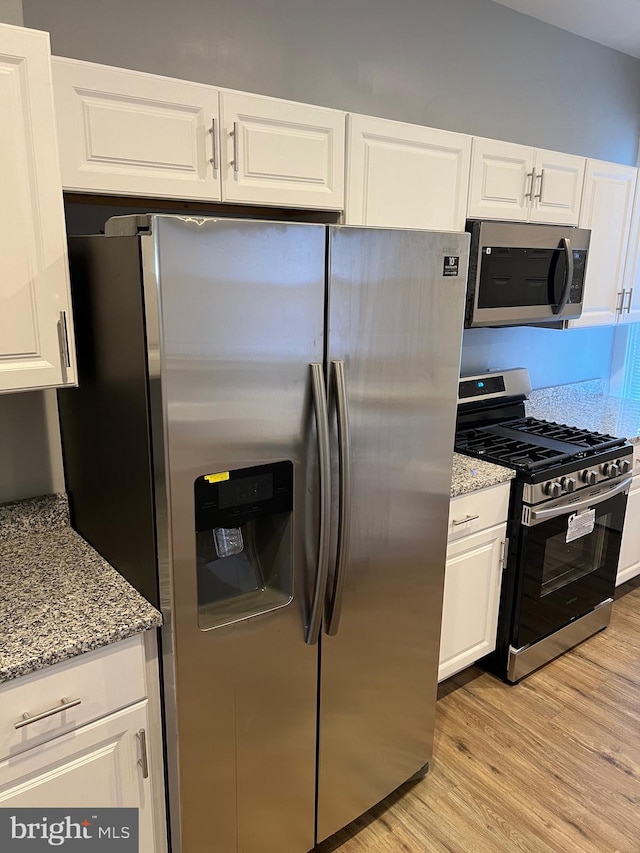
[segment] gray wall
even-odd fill
[[[627,163],[635,163],[640,133],[640,61],[540,22],[487,0],[274,0],[182,0],[110,0],[104,4],[79,0],[23,0],[25,25],[50,31],[55,54],[375,115]]]
[[[22,0],[0,0],[0,22],[21,26],[23,25],[23,11]]]

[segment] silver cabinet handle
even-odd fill
[[[332,361],[336,393],[336,411],[338,431],[339,471],[339,516],[337,536],[337,554],[332,597],[328,612],[326,634],[335,635],[338,631],[342,610],[350,534],[351,459],[350,450],[350,433],[347,402],[344,361]]]
[[[574,269],[574,265],[573,254],[569,238],[563,237],[560,241],[561,246],[564,248],[567,264],[566,277],[561,297],[557,305],[552,307],[553,313],[558,315],[562,314],[570,296],[570,290],[573,279]]]
[[[69,344],[68,329],[66,311],[59,311],[59,316],[57,325],[59,349],[61,360],[61,377],[63,384],[67,384],[68,378],[68,370],[71,365]]]
[[[618,297],[616,305],[615,313],[622,314],[623,310],[624,302],[625,298],[626,290],[622,289],[624,290],[618,292],[617,297]]]
[[[457,526],[480,518],[479,513],[474,515],[468,515],[461,519],[452,519],[452,526]]]
[[[535,180],[535,169],[532,169],[531,172],[526,173],[526,178],[530,178],[529,189],[525,192],[524,197],[529,199],[531,202],[532,198],[533,188]]]
[[[627,313],[631,313],[632,300],[633,292],[634,288],[632,287],[628,292],[628,303],[626,307],[626,309]]]
[[[326,392],[322,364],[313,363],[310,365],[312,374],[312,388],[318,447],[320,507],[318,553],[316,574],[312,605],[305,641],[308,645],[312,645],[318,642],[328,576],[331,498],[329,431]]]
[[[80,705],[82,699],[67,700],[64,696],[58,705],[53,708],[34,715],[25,712],[22,716],[23,718],[14,724],[14,728],[18,730],[26,726]]]
[[[238,177],[239,169],[239,123],[236,121],[234,121],[232,134],[233,138],[233,166],[234,174]]]
[[[140,766],[142,770],[142,775],[145,780],[149,777],[149,772],[147,748],[146,732],[145,729],[140,729],[136,734],[140,744],[141,757],[137,761],[138,766]]]
[[[539,200],[543,199],[542,198],[543,185],[544,173],[544,169],[542,169],[539,176],[538,175],[539,181],[538,193],[533,197]]]
[[[218,167],[217,139],[216,128],[216,119],[217,118],[213,117],[211,127],[209,131],[212,137],[212,156],[210,160],[214,171],[217,171]]]

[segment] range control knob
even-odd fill
[[[625,459],[620,462],[620,473],[625,474],[629,472],[631,468],[631,464],[629,460]]]
[[[591,486],[596,484],[598,480],[598,476],[596,471],[590,470],[588,469],[582,472],[581,478],[584,483]]]
[[[605,463],[603,466],[602,471],[605,476],[610,478],[614,478],[620,474],[620,469],[618,464],[614,462],[615,463]]]
[[[560,496],[562,493],[562,487],[560,483],[556,481],[550,481],[544,484],[543,490],[545,495],[555,498]]]
[[[563,490],[567,493],[571,493],[575,491],[576,486],[576,482],[575,478],[569,477],[563,477],[561,480],[561,485]]]

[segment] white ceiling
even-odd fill
[[[640,0],[493,0],[504,6],[635,57],[640,59]]]

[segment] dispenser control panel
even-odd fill
[[[196,531],[222,527],[236,527],[249,520],[265,515],[290,511],[293,507],[293,465],[290,460],[264,465],[205,474],[196,479],[194,489],[195,493]]]

